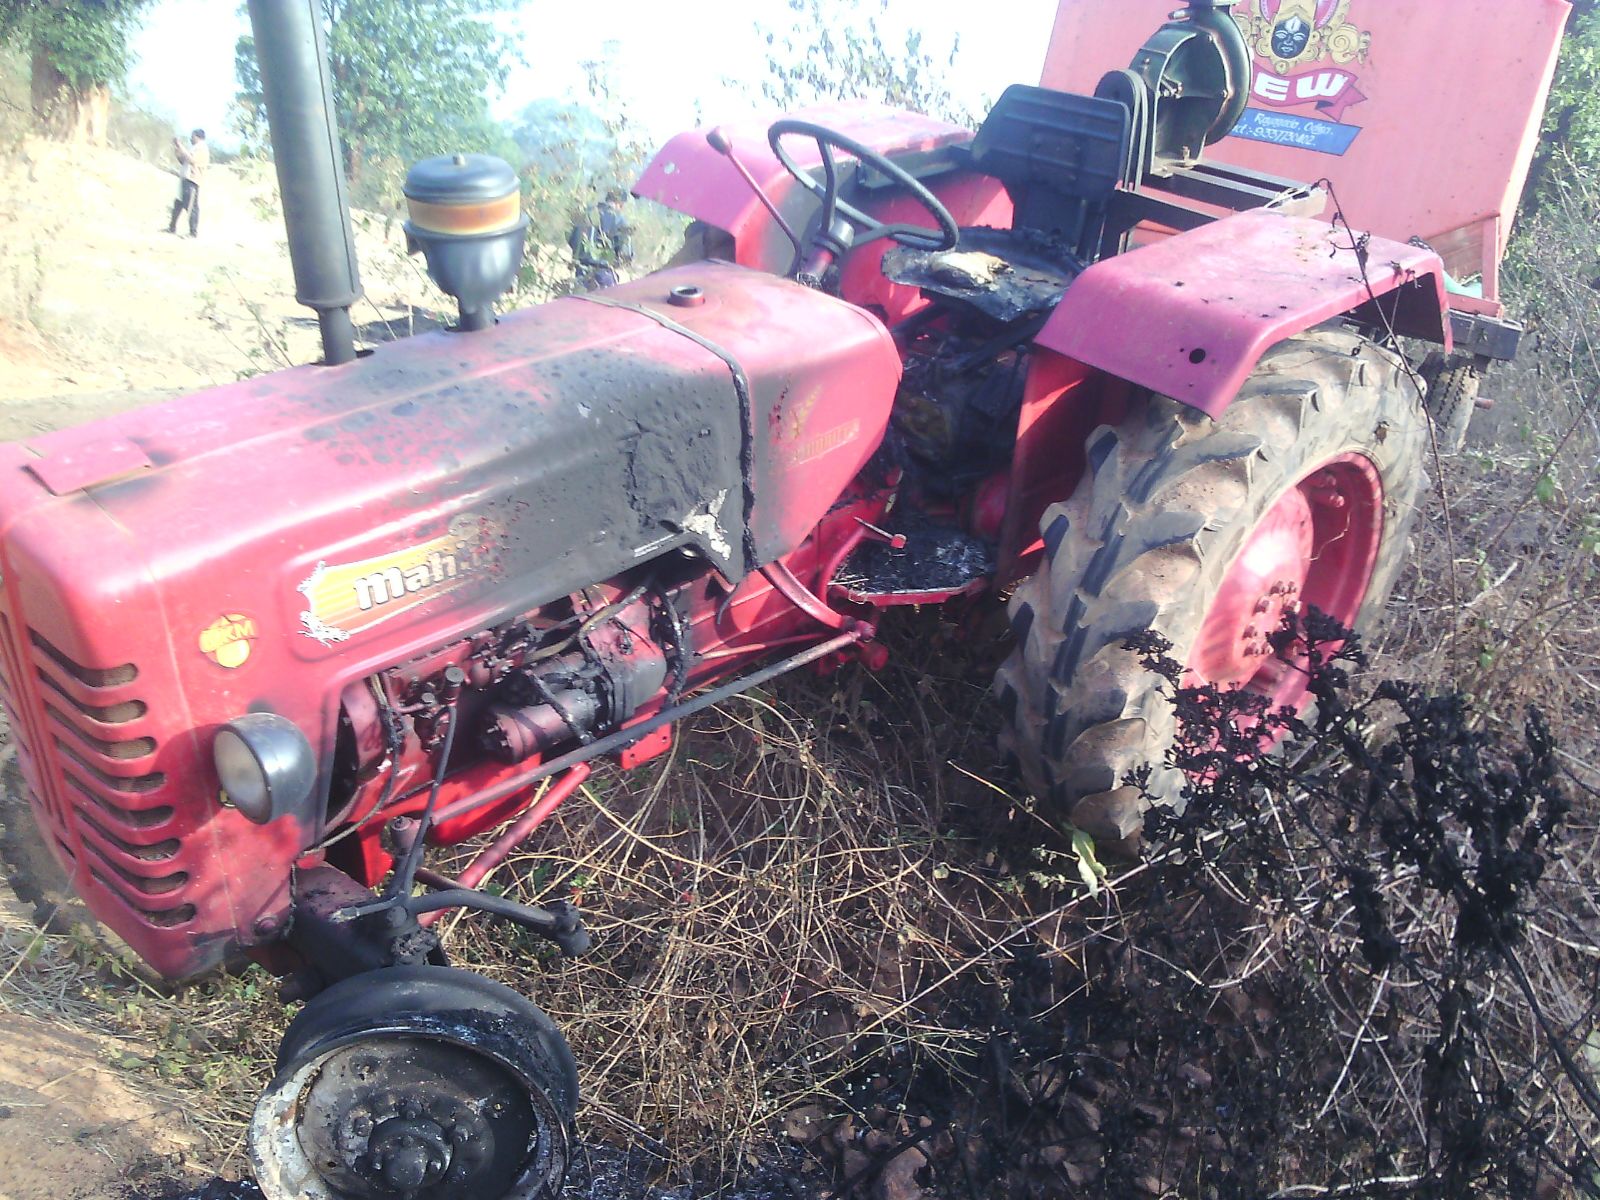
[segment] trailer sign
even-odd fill
[[[1360,127],[1283,113],[1272,113],[1250,107],[1231,132],[1233,136],[1340,156],[1345,154],[1361,131]]]
[[[1369,99],[1358,87],[1358,75],[1349,67],[1366,63],[1373,35],[1348,20],[1352,0],[1250,0],[1236,18],[1255,56],[1256,68],[1251,91],[1252,104],[1233,131],[1234,136],[1335,155],[1344,155],[1358,136],[1361,127],[1343,123],[1347,110]],[[1316,116],[1271,111],[1312,107]]]

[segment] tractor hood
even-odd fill
[[[28,541],[40,555],[95,556],[123,591],[207,569],[203,592],[210,607],[265,606],[292,627],[297,651],[311,658],[414,611],[425,615],[446,592],[488,618],[497,606],[524,611],[678,547],[693,547],[732,580],[794,548],[877,446],[900,370],[892,342],[878,321],[858,309],[769,275],[723,264],[699,264],[601,293],[518,312],[480,334],[438,333],[395,343],[346,366],[279,372],[5,448],[7,541]],[[788,487],[789,475],[803,465],[806,487]]]
[[[94,911],[167,975],[187,975],[218,959],[230,937],[281,910],[288,865],[304,846],[292,821],[257,827],[218,802],[210,739],[218,724],[249,711],[271,710],[299,724],[329,769],[343,688],[373,673],[671,552],[701,554],[731,581],[798,546],[881,442],[899,375],[899,358],[884,327],[866,312],[784,280],[735,266],[697,263],[589,298],[570,298],[508,316],[488,331],[409,338],[342,366],[291,369],[0,449],[0,688],[42,825]]]

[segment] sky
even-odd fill
[[[511,117],[536,98],[586,98],[583,62],[609,58],[623,111],[657,142],[694,125],[733,120],[757,107],[766,49],[754,27],[789,28],[789,12],[785,0],[531,0],[516,19],[538,33],[523,40],[527,65],[514,71],[504,95],[491,99],[496,116]],[[128,76],[134,99],[173,121],[175,131],[203,126],[220,146],[234,142],[227,130],[228,107],[234,90],[234,45],[248,24],[233,0],[159,0],[132,44],[137,60]],[[882,25],[891,36],[914,25],[923,32],[926,46],[937,53],[959,34],[962,46],[949,79],[958,98],[977,111],[1012,82],[1037,82],[1057,0],[989,0],[980,6],[948,0],[832,0],[840,12],[883,10]]]

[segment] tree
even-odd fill
[[[138,23],[139,12],[150,0],[0,0],[0,40],[19,46],[31,59],[31,96],[34,113],[42,129],[61,139],[103,144],[106,138],[112,85],[122,80],[129,62],[128,36]]]
[[[787,0],[794,17],[790,28],[782,32],[765,31],[769,76],[762,86],[765,97],[786,109],[827,100],[866,99],[927,114],[959,124],[974,124],[973,115],[953,97],[945,76],[959,55],[959,37],[951,45],[947,53],[929,51],[919,30],[909,29],[902,44],[887,39],[877,15],[855,18],[856,6],[821,0]],[[887,12],[887,0],[879,0],[879,13]]]
[[[322,0],[338,120],[352,187],[370,196],[378,189],[368,175],[376,167],[381,173],[416,159],[448,151],[498,147],[503,139],[488,116],[487,94],[502,87],[518,55],[515,37],[502,32],[490,19],[494,14],[520,7],[525,0]],[[248,143],[260,146],[262,105],[259,78],[252,39],[244,37],[237,46],[238,110],[235,120]]]
[[[1578,0],[1563,43],[1560,62],[1546,112],[1542,142],[1536,154],[1525,195],[1527,206],[1537,208],[1550,190],[1559,185],[1561,173],[1575,167],[1593,174],[1600,173],[1600,0]]]

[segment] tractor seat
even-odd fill
[[[956,249],[937,253],[897,246],[884,255],[884,274],[893,282],[918,286],[923,290],[971,306],[1004,323],[1051,309],[1074,277],[1099,256],[1108,202],[1129,173],[1133,117],[1127,105],[1115,99],[1087,96],[1024,85],[1012,85],[1003,94],[970,144],[971,167],[1002,182],[1014,205],[1012,229],[964,229]]]
[[[1027,231],[981,227],[963,229],[956,249],[938,252],[902,246],[891,247],[882,258],[882,273],[893,283],[918,287],[923,293],[941,298],[984,315],[1003,325],[1051,311],[1085,264],[1060,240]]]

